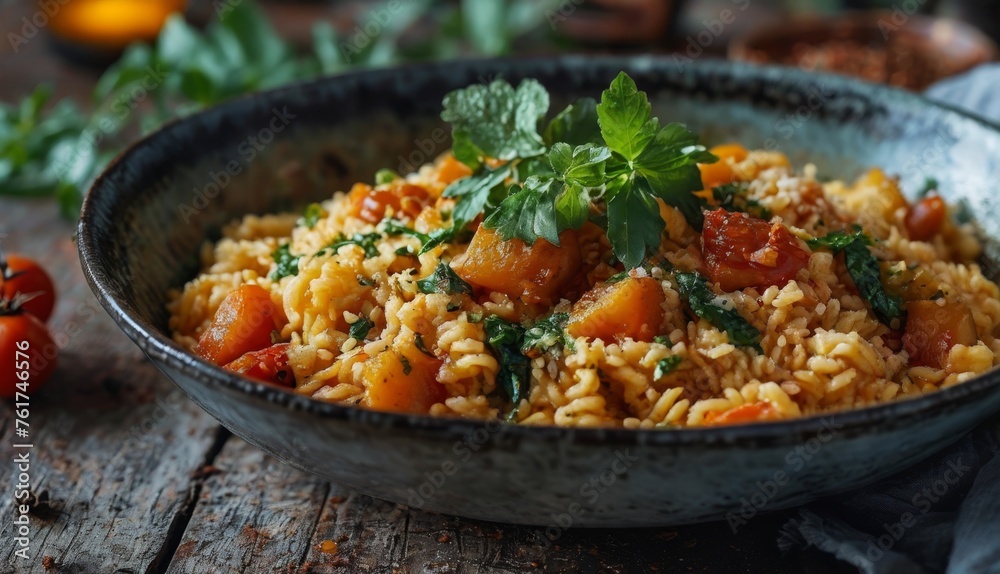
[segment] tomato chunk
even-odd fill
[[[556,246],[541,238],[530,246],[517,237],[505,242],[496,231],[480,226],[476,232],[464,257],[453,266],[456,273],[469,283],[503,293],[530,303],[553,303],[580,270],[582,257],[575,230],[566,230],[559,234],[560,245]]]
[[[907,321],[902,339],[903,345],[909,356],[911,365],[924,366],[940,369],[946,366],[949,352],[957,344],[969,346],[978,343],[978,336],[972,312],[964,303],[953,301],[945,302],[943,306],[934,301],[923,300],[906,303]]]
[[[259,350],[271,345],[271,332],[276,329],[275,316],[275,306],[268,291],[257,285],[245,284],[228,294],[219,307],[210,326],[202,335],[194,350],[196,354],[218,365],[224,365],[233,361],[246,353]]]
[[[745,214],[718,209],[706,214],[701,242],[707,272],[711,280],[718,283],[723,291],[730,292],[749,287],[765,288],[772,285],[783,285],[793,278],[808,263],[809,253],[799,245],[799,240],[780,223],[769,223]]]
[[[638,341],[651,341],[658,332],[664,317],[663,307],[664,294],[658,280],[650,277],[629,277],[615,283],[600,283],[596,285],[575,303],[571,311],[567,329],[571,336],[597,338],[607,341],[629,338]]]
[[[737,424],[775,420],[779,418],[776,411],[772,405],[766,401],[760,401],[753,403],[747,403],[719,413],[711,412],[705,415],[704,423],[708,425],[726,425]]]
[[[287,343],[281,343],[256,351],[246,353],[237,359],[225,365],[224,369],[255,379],[285,387],[293,388],[295,383],[292,371],[288,364]]]
[[[911,239],[918,241],[925,241],[929,240],[939,233],[947,215],[947,208],[943,199],[937,195],[926,197],[909,208],[905,219],[905,223]]]
[[[349,211],[351,215],[372,223],[379,223],[386,215],[387,210],[391,208],[393,214],[398,214],[413,219],[427,206],[433,203],[434,199],[426,189],[420,186],[410,184],[400,178],[387,185],[374,188],[366,184],[358,183],[354,185],[348,195]]]
[[[698,164],[704,188],[707,189],[733,182],[737,177],[726,158],[731,158],[735,162],[741,162],[748,157],[748,150],[743,146],[736,143],[731,143],[713,147],[708,151],[720,158],[718,162],[710,164]]]
[[[445,388],[436,378],[440,361],[427,356],[413,346],[408,345],[401,348],[394,347],[370,357],[363,363],[362,376],[366,392],[361,405],[372,409],[401,412],[420,413],[427,413],[435,403],[443,402],[448,396]]]

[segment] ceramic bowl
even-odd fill
[[[1000,216],[993,189],[1000,178],[1000,131],[990,124],[908,93],[832,76],[722,62],[690,63],[667,58],[564,57],[552,59],[465,61],[351,73],[251,95],[167,125],[121,154],[95,183],[85,201],[79,227],[79,249],[85,274],[102,305],[151,360],[198,404],[237,435],[293,465],[375,497],[463,517],[560,529],[572,526],[603,527],[671,525],[721,519],[741,519],[867,485],[943,449],[1000,408],[1000,373],[994,372],[920,398],[826,416],[754,425],[676,430],[581,429],[515,426],[371,411],[325,403],[223,371],[173,344],[167,330],[166,293],[196,276],[202,243],[218,237],[221,226],[245,214],[300,208],[388,167],[406,172],[449,148],[449,131],[439,119],[442,98],[448,91],[501,76],[511,81],[535,77],[551,91],[554,110],[579,96],[598,96],[620,70],[626,70],[649,95],[661,120],[685,122],[709,143],[737,140],[750,146],[783,150],[799,166],[812,161],[821,176],[851,178],[874,164],[900,175],[905,190],[919,189],[926,176],[936,177],[948,201],[966,200],[982,222],[984,237],[1000,237]]]

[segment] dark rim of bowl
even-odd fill
[[[556,62],[566,69],[599,63],[612,69],[651,68],[670,61],[668,57],[644,56],[563,56],[457,60],[443,63],[412,64],[395,68],[358,71],[289,84],[283,87],[247,95],[168,123],[120,152],[95,181],[84,200],[78,227],[78,248],[83,270],[91,289],[114,321],[154,362],[163,361],[202,384],[215,384],[274,406],[363,425],[466,434],[483,427],[489,421],[378,411],[326,402],[231,373],[184,350],[153,325],[145,321],[121,293],[113,291],[108,272],[99,264],[100,238],[93,218],[99,204],[113,209],[123,196],[107,183],[109,177],[139,149],[184,127],[185,123],[230,110],[257,98],[272,98],[311,85],[346,78],[358,80],[380,77],[402,68],[412,72],[459,66],[478,71],[492,65],[537,65]],[[926,395],[866,407],[807,416],[789,420],[728,426],[667,429],[626,429],[618,427],[587,428],[502,424],[502,434],[535,440],[564,440],[622,446],[652,444],[667,445],[777,441],[794,437],[814,435],[834,420],[839,428],[863,427],[887,420],[932,414],[960,401],[969,401],[1000,386],[1000,370],[994,369],[972,379]],[[836,75],[815,73],[776,66],[761,66],[729,61],[711,61],[692,64],[708,72],[750,75],[759,80],[820,80],[835,88],[872,99],[881,98],[918,107],[934,107],[998,133],[1000,126],[972,113],[906,91]]]

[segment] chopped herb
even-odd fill
[[[460,293],[472,294],[472,287],[455,273],[447,263],[440,262],[431,276],[417,281],[417,286],[419,291],[426,294],[437,293],[442,293],[450,295]]]
[[[959,224],[966,224],[972,222],[975,218],[973,210],[969,202],[966,198],[959,198],[955,206],[954,220]]]
[[[483,319],[483,312],[469,312],[467,316],[468,321],[474,323],[480,323]]]
[[[669,347],[672,346],[672,343],[669,336],[665,335],[658,335],[653,338],[653,342],[664,345]]]
[[[390,218],[386,218],[382,223],[383,228],[386,235],[394,237],[395,236],[405,235],[415,237],[423,243],[430,241],[431,237],[427,234],[417,231],[402,224],[402,223]]]
[[[366,259],[380,255],[376,243],[383,238],[381,234],[372,232],[365,234],[355,233],[349,240],[342,233],[331,243],[316,253],[316,257],[329,253],[336,253],[341,247],[349,245],[356,245],[364,251]]]
[[[382,185],[391,183],[400,177],[396,172],[390,169],[379,169],[375,174],[374,178],[376,185]]]
[[[654,371],[654,380],[658,381],[675,370],[684,359],[678,355],[672,355],[659,360]]]
[[[272,256],[276,264],[276,269],[270,274],[270,279],[277,281],[285,277],[297,275],[300,256],[295,256],[290,253],[290,244],[286,243],[277,248],[272,254]]]
[[[888,293],[882,283],[879,262],[870,249],[871,239],[856,226],[853,234],[840,231],[831,233],[824,237],[806,241],[811,249],[826,248],[835,253],[844,252],[846,267],[862,297],[869,303],[875,315],[885,324],[891,323],[892,319],[900,317],[903,311],[903,300],[897,295]]]
[[[403,367],[403,371],[404,375],[409,376],[412,371],[412,367],[408,359],[404,356],[400,354],[400,361]]]
[[[446,305],[446,310],[449,312],[453,312],[459,310],[461,307],[461,303],[457,301],[451,301]]]
[[[772,216],[771,212],[757,201],[748,197],[748,186],[744,183],[729,183],[712,189],[713,197],[720,207],[731,212],[744,212],[754,217],[765,220],[770,220]]]
[[[416,333],[414,337],[415,339],[415,345],[418,350],[422,353],[430,357],[435,358],[435,356],[426,346],[422,336],[420,333]]]
[[[374,286],[375,284],[374,280],[367,278],[362,275],[358,274],[357,279],[359,286]]]
[[[349,332],[349,336],[359,341],[363,341],[368,334],[371,328],[374,327],[374,323],[368,317],[360,316],[358,320],[350,324]]]
[[[404,246],[396,249],[394,252],[397,256],[407,256],[411,257],[416,255],[415,254],[410,246]]]
[[[726,331],[731,342],[736,345],[760,349],[759,345],[760,333],[741,315],[734,309],[726,309],[715,304],[716,294],[709,288],[706,279],[697,273],[676,273],[675,278],[680,294],[686,298],[693,312],[716,327]]]
[[[506,416],[509,422],[516,421],[516,416],[521,400],[527,391],[530,380],[531,365],[529,360],[521,351],[524,341],[524,330],[518,325],[508,322],[497,316],[493,315],[486,319],[484,325],[488,343],[500,365],[500,369],[497,375],[497,382],[513,405],[513,410]]]
[[[524,340],[521,350],[525,353],[543,353],[551,349],[559,349],[565,346],[573,351],[575,341],[566,333],[565,328],[569,318],[568,313],[555,313],[547,318],[538,321],[524,333]]]
[[[309,229],[313,229],[319,220],[327,214],[319,203],[311,203],[304,211],[302,217],[297,220],[297,225],[304,226]]]

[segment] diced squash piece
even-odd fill
[[[245,284],[228,294],[220,305],[209,328],[204,332],[194,350],[196,354],[218,365],[224,365],[233,361],[246,353],[259,350],[271,345],[271,332],[277,328],[275,321],[275,306],[268,291],[257,285]]]
[[[444,185],[448,185],[461,178],[471,175],[471,169],[452,155],[449,154],[440,161],[437,167],[437,180]]]
[[[941,230],[947,215],[947,206],[941,197],[935,195],[924,198],[910,207],[905,219],[905,223],[910,239],[918,241],[928,241],[938,234]]]
[[[742,145],[735,143],[731,143],[713,147],[709,151],[718,157],[720,161],[710,164],[698,164],[704,188],[709,189],[732,182],[737,178],[728,159],[735,163],[741,162],[748,157],[748,150]]]
[[[442,402],[447,398],[446,388],[437,380],[437,374],[440,364],[438,360],[427,356],[413,346],[405,345],[398,347],[394,347],[370,357],[363,364],[362,373],[363,381],[366,391],[360,405],[377,410],[416,413],[427,413],[435,403]]]
[[[781,223],[771,223],[740,213],[717,209],[706,214],[701,242],[706,271],[712,281],[718,283],[723,291],[730,292],[749,287],[765,288],[769,286],[783,286],[808,264],[810,254],[799,245],[799,240]]]
[[[842,196],[846,207],[853,213],[859,214],[866,213],[886,221],[893,221],[893,215],[899,208],[908,208],[908,202],[900,191],[897,179],[888,176],[881,169],[873,168],[857,180],[853,186],[845,191]]]
[[[659,281],[651,277],[629,277],[614,283],[600,283],[587,292],[573,306],[567,326],[567,330],[571,336],[593,338],[608,341],[629,338],[638,341],[651,341],[658,332],[664,317],[663,305],[665,298]]]
[[[907,322],[902,339],[903,347],[908,353],[911,366],[925,366],[939,369],[946,366],[949,353],[956,344],[971,346],[976,344],[979,340],[972,312],[963,302],[947,301],[941,306],[938,301],[924,301],[906,302]]]
[[[288,363],[288,343],[281,343],[256,351],[249,352],[224,366],[226,370],[262,381],[285,387],[293,388],[295,384],[294,375]]]
[[[559,234],[560,245],[556,246],[540,238],[530,247],[522,240],[515,238],[504,242],[496,231],[479,226],[464,256],[453,265],[455,272],[470,284],[503,293],[513,298],[519,298],[528,303],[551,303],[555,301],[580,270],[582,257],[576,230],[566,230]]]
[[[425,188],[408,183],[403,179],[398,179],[389,184],[374,188],[366,184],[358,183],[354,185],[348,195],[349,213],[353,216],[372,223],[380,222],[391,208],[391,212],[398,217],[415,218],[426,207],[434,202],[434,198]]]
[[[754,403],[747,403],[719,413],[711,412],[706,415],[704,421],[706,425],[729,425],[776,420],[779,418],[777,412],[769,402],[765,401],[759,401]]]

